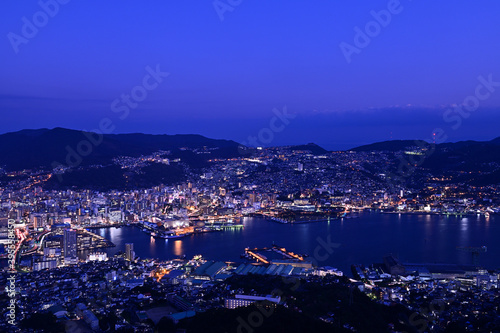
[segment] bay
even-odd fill
[[[482,266],[491,269],[500,269],[500,216],[493,216],[486,218],[482,216],[451,216],[400,214],[385,214],[374,212],[365,212],[355,218],[300,224],[282,224],[260,218],[243,218],[244,228],[219,232],[192,235],[178,240],[155,239],[133,226],[118,228],[100,228],[91,231],[112,241],[117,247],[105,249],[109,256],[125,249],[125,243],[134,243],[135,254],[142,258],[155,258],[166,260],[184,256],[188,258],[201,254],[205,259],[238,262],[246,247],[267,247],[275,244],[299,254],[307,254],[321,266],[333,266],[350,275],[350,264],[369,264],[382,262],[384,254],[393,253],[403,262],[420,263],[452,263],[468,265],[472,263],[471,254],[457,250],[457,247],[471,247],[487,246],[487,252],[480,255],[479,261]]]

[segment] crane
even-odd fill
[[[472,260],[472,264],[477,267],[479,266],[479,256],[482,252],[483,253],[487,252],[487,248],[486,246],[483,246],[479,247],[457,247],[457,250],[471,253]]]

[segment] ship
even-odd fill
[[[171,231],[169,232],[159,232],[154,236],[158,238],[169,239],[179,239],[184,237],[188,235],[188,233],[185,233],[177,234]]]

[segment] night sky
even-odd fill
[[[499,1],[349,0],[287,1],[213,0],[195,1],[103,1],[55,0],[29,1],[3,0],[0,18],[0,110],[1,114],[0,133],[29,128],[58,127],[92,130],[98,128],[101,120],[109,118],[115,126],[113,133],[138,132],[160,134],[193,133],[245,142],[249,136],[261,137],[263,146],[314,142],[330,149],[345,149],[367,143],[392,139],[430,139],[435,128],[441,128],[448,141],[471,139],[488,140],[500,136],[500,46]],[[276,120],[276,113],[283,114],[285,108],[290,117]],[[468,111],[453,108],[466,100]],[[123,100],[132,93],[137,100]]]

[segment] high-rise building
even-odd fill
[[[125,250],[126,258],[127,260],[132,261],[135,259],[135,255],[133,243],[127,243],[126,242],[125,247],[126,252]]]
[[[256,200],[256,196],[254,192],[253,192],[249,194],[249,201],[250,205],[253,205]]]
[[[63,243],[64,262],[66,265],[71,264],[75,264],[78,262],[77,253],[77,234],[75,230],[67,229],[64,230]]]

